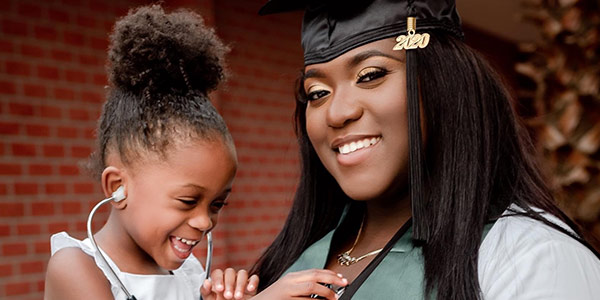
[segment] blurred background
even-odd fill
[[[96,124],[104,97],[107,80],[104,70],[108,35],[115,20],[133,7],[150,3],[146,1],[62,0],[1,0],[0,5],[0,299],[43,299],[45,265],[50,255],[49,237],[53,232],[66,231],[78,238],[85,238],[85,221],[92,206],[103,198],[99,185],[83,172],[80,166],[93,150]],[[600,234],[600,123],[599,2],[595,0],[504,0],[457,0],[466,33],[466,42],[487,56],[509,83],[516,98],[516,107],[534,138],[540,161],[555,188],[562,208],[598,238]],[[238,149],[239,168],[229,205],[223,212],[215,233],[215,267],[249,268],[281,228],[292,199],[298,175],[298,156],[292,121],[294,105],[293,84],[303,64],[299,38],[301,14],[297,12],[259,18],[256,13],[265,0],[174,0],[162,2],[169,9],[184,7],[198,11],[232,49],[228,57],[230,80],[211,96],[228,123]],[[108,215],[105,210],[96,217],[95,228],[99,228]],[[195,252],[203,262],[205,247],[203,243]]]

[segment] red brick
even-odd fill
[[[69,111],[69,115],[70,119],[74,120],[78,120],[82,121],[86,120],[90,120],[90,116],[88,112],[88,111],[81,109],[70,109]]]
[[[50,135],[50,130],[49,126],[45,125],[26,125],[26,131],[27,135],[31,136],[46,137]]]
[[[58,68],[49,66],[38,66],[37,71],[38,76],[42,78],[48,79],[55,80],[59,79],[59,72]]]
[[[22,274],[41,273],[43,273],[45,264],[43,261],[30,261],[32,262],[27,262],[21,263],[20,268]]]
[[[76,32],[66,31],[63,34],[63,41],[67,44],[80,47],[84,45],[85,39],[84,35],[80,33]]]
[[[61,61],[64,62],[69,62],[72,60],[72,56],[73,56],[70,52],[66,51],[58,50],[52,50],[51,53],[51,57],[55,60]]]
[[[63,195],[67,193],[67,189],[65,184],[63,183],[50,183],[45,185],[46,193],[49,194],[57,195],[58,194]]]
[[[97,73],[99,74],[94,74],[93,77],[92,82],[97,85],[101,85],[103,86],[108,84],[108,81],[106,75],[102,73]]]
[[[55,28],[37,25],[34,28],[34,33],[36,38],[38,39],[50,41],[54,41],[58,38],[58,34]]]
[[[0,175],[21,175],[22,173],[21,165],[20,164],[16,164],[0,163]]]
[[[45,157],[63,157],[64,155],[64,147],[61,145],[44,145],[43,148],[43,152]]]
[[[14,283],[6,283],[4,288],[5,290],[5,294],[8,296],[22,295],[30,292],[30,286],[28,282],[18,282]]]
[[[2,254],[5,256],[11,256],[22,255],[27,254],[27,244],[25,243],[22,242],[18,243],[4,243],[2,247]]]
[[[49,9],[48,11],[48,15],[51,21],[53,21],[63,23],[70,23],[70,15],[66,12],[61,10],[55,9]]]
[[[37,184],[33,183],[16,183],[14,184],[15,192],[17,195],[33,195],[38,193],[38,188]]]
[[[14,48],[13,43],[11,40],[0,40],[0,52],[6,53],[10,53],[14,52]]]
[[[17,233],[20,235],[37,235],[41,233],[41,225],[39,224],[21,224],[17,225]]]
[[[63,202],[61,205],[63,214],[68,214],[66,215],[73,214],[80,214],[82,211],[82,207],[80,202],[72,201],[68,202]]]
[[[35,202],[31,204],[31,209],[33,217],[34,216],[48,216],[53,215],[55,214],[54,203],[52,202]]]
[[[93,66],[102,66],[103,62],[103,60],[96,56],[83,54],[79,56],[79,61],[81,64]]]
[[[37,293],[38,292],[44,292],[45,288],[45,280],[39,280],[39,281],[35,283]],[[38,298],[33,298],[29,300],[38,300]]]
[[[37,151],[36,150],[36,146],[32,144],[15,143],[11,145],[13,155],[18,156],[35,156]]]
[[[51,248],[50,247],[50,242],[45,240],[43,241],[34,243],[34,250],[36,254],[41,254],[50,253]],[[56,232],[49,231],[49,233],[54,233]],[[67,231],[69,230],[65,230],[63,231]]]
[[[87,229],[86,223],[82,221],[77,221],[75,225],[75,229],[78,231],[85,232]],[[100,225],[96,225],[92,228],[99,228],[100,226]],[[95,223],[97,224],[97,222]]]
[[[84,130],[84,137],[87,139],[95,139],[96,137],[96,129],[94,128],[88,128]]]
[[[74,157],[80,158],[84,158],[89,157],[90,153],[91,155],[92,150],[90,147],[86,146],[73,146],[71,149],[71,155]]]
[[[94,192],[94,185],[91,183],[75,183],[74,186],[74,190],[75,194],[90,194]]]
[[[42,105],[40,108],[40,112],[42,117],[47,118],[51,118],[60,119],[62,115],[61,110],[59,107],[50,106],[46,105]]]
[[[105,21],[103,25],[104,31],[109,32],[111,32],[113,28],[114,24],[114,22],[110,21]]]
[[[34,115],[34,108],[33,106],[29,104],[17,103],[9,103],[9,111],[11,114],[25,116],[30,116]]]
[[[4,183],[0,183],[0,195],[6,195],[7,193],[7,185]]]
[[[72,6],[74,6],[78,7],[82,5],[83,1],[81,0],[62,0],[62,3]]]
[[[62,126],[57,128],[57,136],[63,138],[76,138],[77,136],[77,129],[72,127],[68,127]]]
[[[90,46],[95,49],[105,51],[109,48],[108,47],[109,43],[107,38],[100,38],[92,37],[90,40]]]
[[[105,1],[91,1],[89,5],[89,7],[92,11],[97,12],[108,12],[110,9],[108,5],[107,5]]]
[[[80,174],[79,169],[77,166],[71,165],[63,165],[59,167],[59,174],[65,176],[71,176],[78,175]]]
[[[83,91],[85,92],[82,92],[81,97],[83,101],[95,103],[103,103],[104,101],[104,95],[100,93],[91,92],[87,91]]]
[[[42,85],[26,84],[24,86],[24,94],[31,97],[44,98],[47,96],[47,92],[46,87]]]
[[[22,45],[21,48],[21,52],[23,55],[33,57],[40,58],[44,57],[44,51],[41,47],[33,45]]]
[[[0,265],[0,277],[5,277],[12,276],[13,274],[12,265],[8,264],[4,264]]]
[[[86,83],[87,79],[87,75],[85,72],[74,70],[66,70],[65,73],[65,77],[67,81],[77,83]]]
[[[23,203],[17,202],[7,202],[5,203],[0,203],[0,217],[19,217],[24,216],[24,214],[25,208]]]
[[[95,27],[97,22],[93,17],[89,16],[78,15],[76,20],[78,25],[83,26],[81,27],[93,28]]]
[[[75,99],[75,93],[72,89],[64,88],[55,88],[54,91],[54,97],[58,99],[64,100],[68,100],[70,101]]]
[[[0,237],[4,237],[12,235],[11,234],[11,227],[8,225],[0,225]],[[0,272],[1,274],[1,270]]]
[[[7,34],[12,35],[27,36],[28,34],[28,28],[27,23],[17,21],[9,20],[3,20],[2,23],[2,28],[4,33]]]
[[[29,173],[32,175],[51,175],[52,173],[52,166],[47,164],[31,164],[29,167]]]
[[[14,75],[29,76],[31,72],[30,71],[30,65],[21,61],[7,61],[5,65],[7,74]]]
[[[0,93],[6,94],[10,94],[12,95],[16,94],[16,88],[14,82],[0,81]]]
[[[52,234],[55,233],[65,231],[70,231],[70,228],[68,222],[57,222],[49,223],[48,226],[48,232]],[[44,250],[45,244],[39,244],[41,245],[36,244],[35,246],[36,250],[35,249],[36,253],[39,253]],[[48,246],[48,250],[50,250],[49,244]]]
[[[8,122],[0,122],[0,134],[5,135],[14,135],[19,133],[19,130],[20,126],[18,123]]]
[[[40,6],[38,5],[31,4],[27,3],[20,3],[17,8],[19,15],[30,18],[31,19],[38,19],[42,17],[42,10]]]

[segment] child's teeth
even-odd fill
[[[181,241],[181,242],[191,246],[195,245],[200,241],[195,241],[184,239],[186,238],[176,237],[176,240]]]

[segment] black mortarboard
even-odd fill
[[[308,65],[327,62],[357,47],[382,39],[397,37],[395,50],[406,50],[407,90],[408,121],[409,127],[410,192],[413,221],[413,239],[427,241],[430,234],[426,216],[427,205],[423,198],[423,177],[422,173],[424,169],[420,121],[420,110],[418,86],[417,61],[416,56],[419,51],[414,49],[426,47],[431,37],[427,32],[433,30],[441,30],[462,39],[463,35],[454,0],[349,0],[271,0],[258,11],[261,15],[299,10],[305,11],[302,27],[302,46],[304,50],[304,64]]]
[[[417,32],[426,31],[432,29],[442,29],[460,38],[463,36],[460,24],[460,19],[455,8],[455,1],[451,0],[404,1],[390,0],[327,0],[271,0],[260,9],[259,14],[263,15],[298,10],[305,10],[302,28],[302,46],[304,50],[305,65],[326,62],[352,49],[374,41],[397,36],[406,31],[406,26],[407,17],[412,16],[417,18]]]

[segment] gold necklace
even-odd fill
[[[358,262],[367,257],[377,254],[383,250],[383,248],[378,249],[358,257],[354,257],[350,256],[350,254],[354,249],[360,237],[364,223],[364,217],[363,217],[359,231],[355,240],[351,248],[348,250],[342,253],[337,256],[338,262],[341,266],[349,266]]]

